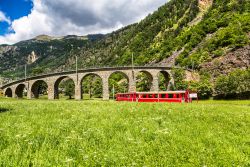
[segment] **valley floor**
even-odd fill
[[[0,166],[161,166],[250,166],[250,101],[202,101],[198,103],[189,104],[143,103],[126,103],[95,101],[76,101],[62,100],[58,101],[36,100],[18,100],[6,99],[0,98]]]

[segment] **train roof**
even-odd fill
[[[166,91],[152,92],[135,92],[121,93],[117,93],[120,94],[173,94],[186,93],[186,91],[182,90],[178,90],[180,91]]]

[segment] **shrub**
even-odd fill
[[[228,99],[237,98],[241,99],[250,98],[250,69],[246,70],[242,70],[238,69],[228,74],[227,76],[223,75],[219,76],[216,81],[214,89],[216,98],[224,98]]]
[[[184,82],[185,77],[185,73],[184,69],[177,68],[173,68],[171,72],[173,76],[174,80],[174,85],[170,88],[173,90],[186,90],[188,86],[188,84],[185,80]]]
[[[202,80],[199,82],[191,82],[189,88],[192,91],[196,91],[198,94],[199,99],[207,99],[212,96],[213,89],[212,85],[210,81],[206,79],[207,80]]]

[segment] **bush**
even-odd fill
[[[213,92],[213,88],[211,83],[210,81],[206,79],[207,80],[202,80],[199,82],[191,82],[189,88],[192,91],[196,91],[198,95],[199,99],[209,99],[209,97],[211,97]]]
[[[201,99],[207,99],[212,96],[213,89],[212,85],[210,81],[210,77],[208,76],[202,75],[201,79],[199,82],[193,81],[189,82],[184,80],[186,78],[184,69],[172,69],[172,74],[175,82],[174,86],[172,90],[184,90],[188,89],[192,91],[194,91],[198,93],[198,97]]]
[[[215,90],[215,96],[216,98],[235,99],[235,98],[242,99],[250,98],[250,69],[246,70],[243,70],[237,69],[226,76],[224,75],[218,77],[215,83],[214,92]]]
[[[184,69],[178,68],[173,68],[171,72],[174,79],[174,85],[170,88],[173,90],[185,90],[188,88],[188,84],[185,80],[184,82],[185,78],[185,73]]]

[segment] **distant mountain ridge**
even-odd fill
[[[249,49],[241,49],[244,48],[249,48],[250,40],[250,2],[246,0],[172,0],[167,3],[138,23],[133,24],[111,33],[105,35],[99,34],[95,35],[81,36],[70,35],[63,37],[52,37],[45,35],[41,35],[30,40],[19,42],[13,45],[0,45],[0,75],[4,77],[15,77],[23,75],[23,66],[28,62],[30,54],[37,55],[36,60],[28,66],[28,72],[32,74],[32,69],[36,68],[40,68],[42,72],[48,72],[62,70],[74,69],[75,63],[75,55],[77,55],[79,60],[78,64],[79,68],[83,68],[105,66],[122,66],[131,64],[131,55],[134,53],[135,65],[159,65],[163,66],[172,65],[176,65],[188,68],[194,68],[200,71],[208,68],[210,73],[222,73],[227,72],[236,68],[249,68]],[[216,68],[213,63],[221,64],[225,61],[224,57],[237,57],[236,53],[240,53],[245,56],[234,62],[239,64],[232,67],[229,71],[226,65]]]

